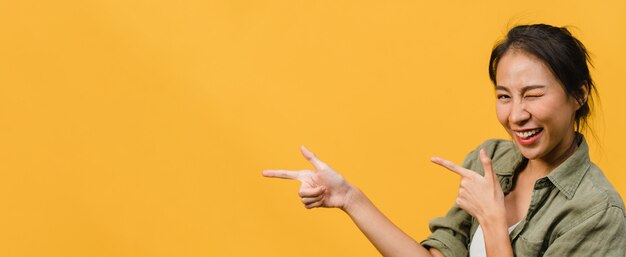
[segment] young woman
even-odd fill
[[[542,24],[518,26],[511,29],[506,38],[493,49],[490,60],[489,73],[496,91],[496,112],[498,119],[513,140],[488,140],[468,155],[461,166],[440,158],[433,158],[432,161],[458,174],[462,178],[456,203],[445,216],[435,219],[429,224],[432,234],[424,241],[417,243],[385,217],[362,192],[303,146],[301,154],[314,165],[315,170],[292,171],[282,170],[264,170],[263,176],[298,180],[302,182],[299,193],[306,208],[325,207],[337,207],[347,213],[383,256],[580,256],[624,256],[626,251],[626,218],[622,199],[597,166],[590,162],[587,143],[580,131],[585,127],[590,111],[591,94],[595,89],[587,65],[589,57],[584,46],[565,29]]]

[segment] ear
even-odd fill
[[[581,90],[583,94],[582,94],[580,99],[576,99],[577,101],[577,109],[581,108],[588,100],[589,92],[589,86],[586,80],[581,85]]]

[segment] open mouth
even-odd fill
[[[516,131],[514,132],[515,136],[519,143],[526,145],[528,145],[534,143],[539,137],[542,134],[543,128],[539,128],[535,129],[522,131]]]

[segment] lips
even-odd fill
[[[515,131],[514,130],[514,134],[518,142],[523,145],[529,145],[534,143],[542,134],[543,128],[537,128],[535,129]]]

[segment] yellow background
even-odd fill
[[[621,194],[626,196],[626,159],[624,155],[626,114],[626,1],[483,1],[291,1],[184,1],[142,0],[54,1],[0,0],[0,256],[379,256],[342,211],[330,209],[304,210],[296,194],[298,182],[262,178],[261,171],[268,168],[303,169],[311,167],[298,153],[303,143],[365,192],[394,222],[419,241],[428,235],[427,221],[446,212],[455,199],[458,177],[429,163],[430,156],[439,155],[458,162],[484,139],[506,136],[495,117],[493,90],[487,75],[488,56],[493,45],[513,24],[542,22],[557,25],[574,25],[573,31],[588,47],[595,61],[594,73],[602,105],[592,122],[599,140],[589,139],[594,159]]]

